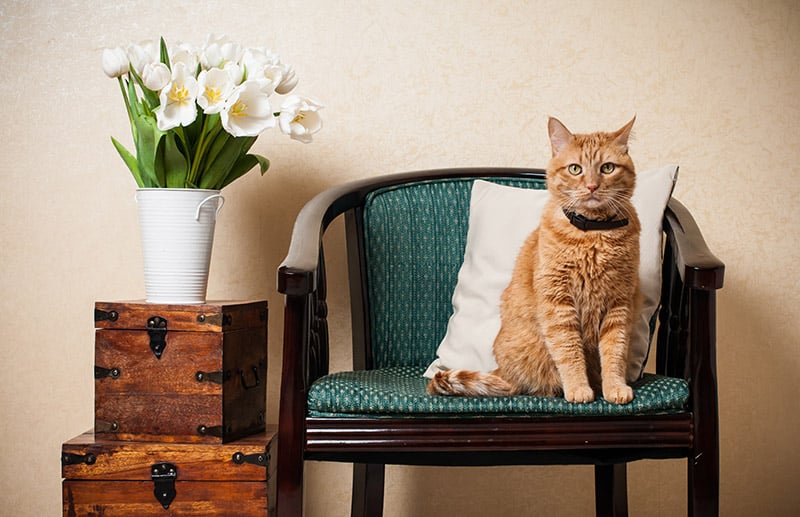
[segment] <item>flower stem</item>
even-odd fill
[[[173,129],[175,133],[178,137],[182,143],[186,153],[186,158],[189,159],[188,151],[190,143],[187,138],[183,127],[179,125]],[[184,188],[190,188],[189,179],[187,176],[184,181]]]
[[[133,122],[133,116],[127,91],[126,87],[123,81],[122,76],[117,76],[118,82],[120,87],[122,95],[131,127],[133,137],[135,142],[137,135],[135,126]]]
[[[189,174],[187,181],[193,185],[196,185],[200,170],[208,148],[219,128],[219,116],[210,115],[204,118],[199,141],[193,157]]]

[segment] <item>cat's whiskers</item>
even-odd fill
[[[584,188],[565,189],[562,191],[566,196],[568,202],[562,203],[562,208],[570,212],[578,213],[591,218],[605,218],[613,216],[617,210],[618,205],[609,188],[603,187],[593,192],[589,192]]]
[[[632,205],[629,201],[625,203],[619,196],[625,192],[625,188],[617,188],[613,190],[613,194],[608,199],[609,206],[613,208],[620,217],[629,219],[636,215]]]

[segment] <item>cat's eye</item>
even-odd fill
[[[577,164],[572,164],[567,167],[569,173],[573,175],[577,175],[581,174],[582,170],[581,166]]]
[[[602,164],[600,169],[601,173],[606,174],[611,174],[615,169],[615,165],[612,163],[605,163],[603,164]]]

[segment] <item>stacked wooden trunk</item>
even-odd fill
[[[64,516],[147,516],[151,515],[232,516],[267,516],[267,490],[274,431],[265,429],[267,348],[267,302],[211,302],[199,305],[170,305],[120,302],[114,303],[98,302],[95,307],[95,429],[74,438],[62,445],[63,509]]]

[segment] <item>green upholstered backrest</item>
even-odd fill
[[[392,366],[426,365],[435,359],[437,346],[444,336],[452,309],[451,300],[465,248],[468,225],[472,178],[423,181],[379,189],[368,195],[364,208],[364,232],[369,312],[374,367],[381,368]],[[544,180],[529,178],[485,178],[497,183],[518,187],[545,189]]]

